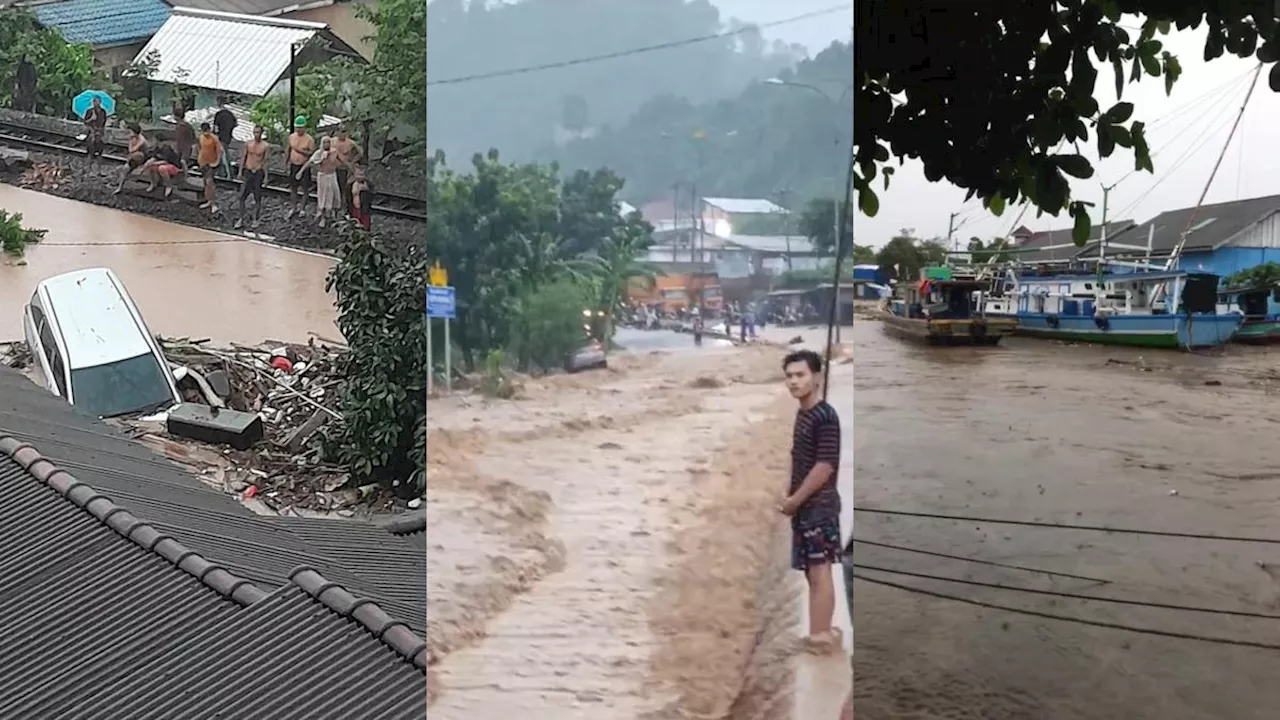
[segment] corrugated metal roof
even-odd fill
[[[1020,262],[1031,263],[1070,259],[1078,253],[1080,248],[1074,244],[1071,228],[1033,233],[1017,245],[1019,252],[1016,257]],[[1107,237],[1112,238],[1135,224],[1133,220],[1127,219],[1107,223]],[[1101,237],[1103,225],[1096,225],[1090,228],[1089,240],[1095,241]]]
[[[318,2],[310,0],[173,0],[172,4],[177,7],[238,13],[252,15],[260,15],[264,16],[285,14],[315,7],[322,7],[335,4],[334,0],[329,0],[325,2]]]
[[[704,203],[730,214],[753,214],[786,213],[790,211],[766,199],[736,198],[703,198]]]
[[[309,720],[320,717],[421,718],[425,713],[426,642],[374,604],[364,602],[310,568],[295,568],[282,586],[266,594],[142,520],[11,437],[0,437],[0,588],[0,611],[9,619],[0,633],[0,658],[9,658],[0,685],[0,704],[8,717],[72,717],[84,720],[234,717],[244,720]]]
[[[731,235],[726,242],[752,251],[766,253],[778,253],[809,254],[815,251],[812,242],[801,236],[767,236],[745,235]]]
[[[160,64],[153,78],[159,82],[175,83],[255,97],[265,96],[288,71],[291,45],[307,41],[328,27],[321,23],[266,19],[255,16],[175,8],[171,16],[137,56],[140,60],[154,51],[159,53]]]
[[[161,0],[61,0],[56,2],[33,5],[31,9],[41,24],[58,30],[68,42],[88,44],[95,47],[127,44],[141,41],[153,36],[169,17],[172,8]]]
[[[1108,242],[1145,247],[1150,236],[1154,253],[1167,253],[1176,248],[1194,216],[1196,229],[1189,232],[1184,250],[1205,250],[1213,248],[1280,209],[1280,195],[1276,195],[1177,209],[1164,212],[1141,224],[1133,225],[1115,236],[1109,236]],[[1075,255],[1079,258],[1098,257],[1098,242],[1091,242]],[[1111,248],[1107,254],[1112,257],[1121,254],[1133,256],[1144,254],[1140,251]]]

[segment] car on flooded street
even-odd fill
[[[172,370],[120,279],[110,269],[94,268],[69,272],[40,282],[23,312],[24,335],[44,387],[87,414],[103,417],[150,413],[171,407],[181,401]]]
[[[593,339],[585,345],[567,354],[564,361],[564,370],[569,373],[574,373],[587,370],[608,368],[607,358],[603,345],[597,340]]]

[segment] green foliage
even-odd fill
[[[297,74],[297,86],[295,97],[297,114],[306,116],[308,131],[315,134],[324,115],[333,109],[339,97],[338,78],[325,66],[316,65],[302,68]],[[290,113],[289,99],[287,95],[273,95],[256,100],[250,108],[250,122],[264,128],[264,136],[269,143],[282,144],[293,129],[293,118]]]
[[[871,264],[876,262],[877,251],[872,247],[867,245],[859,245],[855,243],[853,246],[852,260],[853,264]]]
[[[35,66],[37,78],[35,111],[40,113],[60,117],[70,116],[71,112],[71,100],[81,92],[96,85],[91,49],[88,45],[67,43],[59,32],[40,26],[30,12],[21,8],[6,7],[0,10],[0,68],[4,68],[5,79],[0,82],[0,102],[6,106],[13,106],[17,67],[24,56]]]
[[[937,240],[922,240],[914,236],[914,229],[904,228],[876,254],[876,262],[889,277],[900,279],[914,279],[918,277],[920,269],[924,267],[943,264],[946,260],[948,250],[945,245]]]
[[[498,349],[493,349],[486,355],[484,372],[480,383],[479,390],[485,396],[503,399],[511,399],[518,394],[519,388],[506,371],[505,363],[506,359],[505,351]]]
[[[21,259],[25,254],[26,246],[40,242],[48,230],[24,228],[22,224],[23,217],[21,213],[9,213],[4,210],[0,210],[0,249],[5,254],[16,259]]]
[[[545,370],[560,367],[566,354],[581,347],[584,341],[584,311],[591,304],[585,287],[573,277],[566,276],[525,293],[519,300],[513,323],[510,346],[516,357],[517,366],[524,371],[534,368]]]
[[[651,230],[650,226],[637,215],[633,214],[616,227],[613,233],[603,239],[598,248],[582,256],[570,266],[583,272],[592,289],[592,310],[604,312],[603,327],[594,328],[602,340],[611,340],[616,313],[626,303],[628,286],[632,278],[651,283],[660,272],[656,265],[640,260],[649,245]]]
[[[985,243],[979,238],[973,236],[968,243],[967,248],[973,264],[1000,263],[1010,260],[1013,256],[1009,251],[1013,246],[1006,238],[994,238],[989,243]]]
[[[1234,288],[1242,288],[1271,289],[1280,288],[1280,263],[1270,261],[1260,265],[1245,269],[1230,276],[1227,280],[1227,286]]]
[[[812,289],[824,284],[830,285],[834,279],[834,263],[823,263],[812,269],[799,269],[787,271],[779,274],[773,285],[773,289],[777,290],[796,289]],[[852,272],[847,265],[844,268],[846,275]]]
[[[369,121],[373,133],[381,136],[407,129],[410,136],[401,138],[412,153],[423,153],[426,146],[427,99],[426,58],[423,51],[427,43],[427,4],[421,0],[378,0],[378,2],[355,7],[356,16],[371,23],[374,29],[371,39],[376,45],[373,60],[367,64],[340,59],[326,63],[323,71],[333,80],[334,96],[341,104],[343,113],[353,127]]]
[[[791,188],[797,202],[814,197],[841,196],[845,184],[853,127],[852,94],[846,91],[854,84],[852,45],[835,43],[812,59],[801,62],[794,69],[775,72],[786,84],[753,83],[729,99],[695,105],[685,97],[705,97],[705,93],[663,95],[645,100],[625,122],[597,128],[596,134],[556,147],[545,147],[537,157],[571,168],[607,166],[627,178],[626,198],[635,204],[670,197],[673,182],[695,182],[703,196],[773,197],[780,188]],[[645,87],[666,87],[665,82]],[[433,144],[437,132],[432,125]]]
[[[1280,27],[1273,3],[1151,3],[1138,0],[1081,0],[1074,2],[968,5],[963,12],[949,12],[944,23],[926,16],[928,4],[892,10],[886,0],[859,3],[856,27],[876,29],[859,41],[857,103],[859,115],[855,144],[859,168],[855,180],[862,212],[873,216],[879,207],[873,182],[892,157],[921,159],[928,181],[947,180],[967,190],[998,216],[1008,204],[1026,201],[1055,216],[1065,210],[1074,220],[1073,240],[1083,245],[1091,225],[1089,203],[1071,200],[1068,178],[1088,178],[1094,173],[1091,164],[1077,153],[1061,153],[1060,148],[1093,141],[1104,159],[1120,148],[1132,152],[1135,170],[1154,171],[1142,121],[1132,121],[1133,104],[1123,101],[1103,110],[1094,97],[1101,66],[1119,98],[1127,85],[1148,76],[1162,77],[1167,94],[1183,72],[1177,58],[1165,50],[1160,38],[1172,31],[1206,26],[1204,58],[1210,61],[1226,53],[1272,65],[1269,78],[1273,90],[1280,90]],[[943,93],[936,73],[921,72],[921,57],[929,57],[928,67],[946,69]],[[989,108],[981,113],[956,114],[949,108]],[[1144,18],[1140,30],[1130,30],[1133,14]],[[928,33],[913,31],[927,25]]]
[[[110,92],[116,100],[115,116],[126,124],[132,123],[143,124],[151,118],[150,95],[150,79],[154,77],[160,65],[161,59],[158,51],[153,50],[144,57],[136,60],[122,70],[120,82],[110,85]]]
[[[427,58],[431,79],[426,110],[432,148],[444,149],[450,157],[466,157],[478,150],[497,145],[510,159],[555,159],[555,155],[537,156],[536,150],[551,143],[559,125],[564,131],[610,132],[603,128],[624,126],[657,93],[712,102],[733,97],[752,81],[773,76],[799,59],[799,49],[767,41],[759,31],[729,19],[709,0],[627,0],[484,2],[465,0],[432,0],[427,15],[428,31]],[[539,65],[713,34],[728,29],[743,29],[740,34],[604,62],[586,63],[549,71],[454,84],[441,83],[458,77]],[[570,169],[607,166],[622,171],[635,193],[647,200],[681,178],[659,167],[649,172],[657,181],[638,175],[639,163],[622,165],[619,157],[575,155]],[[688,150],[668,143],[656,153],[634,154],[620,140],[610,146],[620,154],[670,166],[671,154]],[[645,122],[654,133],[662,129],[651,119]],[[424,43],[420,39],[411,46],[420,55]],[[846,60],[842,74],[851,74],[852,64]],[[651,150],[660,137],[645,145]]]
[[[425,344],[427,328],[423,304],[426,291],[427,265],[424,254],[417,247],[389,248],[360,229],[346,228],[338,250],[339,260],[327,280],[326,289],[336,291],[339,327],[351,348],[345,359],[345,383],[341,398],[342,423],[330,449],[331,458],[345,465],[358,482],[380,481],[387,483],[423,480],[417,470],[425,464],[425,383],[428,365]]]
[[[798,224],[800,230],[813,244],[816,250],[824,254],[833,254],[838,240],[836,223],[838,210],[836,200],[832,198],[813,198],[808,201],[800,215]]]

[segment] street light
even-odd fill
[[[833,99],[828,93],[820,88],[809,84],[789,81],[775,77],[762,81],[766,84],[777,86],[788,86],[806,89],[816,93],[825,99],[835,108],[839,106],[853,89],[853,84],[848,85],[838,98]],[[833,204],[833,227],[837,256],[836,276],[833,288],[833,316],[838,303],[840,294],[839,271],[839,255],[841,236],[840,207],[841,202],[837,199]],[[839,343],[840,329],[837,323],[835,329],[836,342]],[[840,138],[838,134],[835,139],[835,145],[839,146]],[[852,195],[851,193],[848,208],[852,210]]]

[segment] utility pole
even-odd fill
[[[791,254],[792,255],[790,239],[791,232],[790,225],[790,218],[788,214],[784,214],[784,237],[786,252],[785,260],[788,271],[793,270]],[[785,213],[789,213],[787,202],[789,195],[789,188],[784,188],[777,191],[776,195],[780,205],[783,209]]]
[[[955,221],[960,213],[954,212],[949,215],[949,218],[947,240],[953,252],[958,251],[958,241],[954,240],[953,239],[955,228]]]

